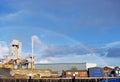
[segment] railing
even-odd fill
[[[118,78],[77,78],[73,80],[73,78],[47,78],[33,79],[23,79],[9,78],[0,78],[0,82],[120,82],[120,77],[116,77]]]

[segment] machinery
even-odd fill
[[[32,56],[30,56],[27,58],[22,58],[22,43],[20,41],[16,40],[12,40],[11,44],[10,42],[9,55],[4,57],[2,60],[2,64],[0,66],[1,68],[5,68],[18,69],[33,69],[34,67],[33,51],[33,39],[32,42]]]

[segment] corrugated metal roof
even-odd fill
[[[51,69],[52,71],[56,71],[69,70],[73,68],[74,67],[78,69],[76,70],[86,70],[87,68],[86,67],[86,63],[48,63],[46,64],[35,64],[35,69]]]
[[[104,69],[101,67],[90,67],[92,68],[88,68],[91,69]]]
[[[86,72],[88,70],[67,70],[64,72]]]

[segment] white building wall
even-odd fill
[[[97,67],[97,64],[95,63],[86,63],[86,69],[94,67]]]

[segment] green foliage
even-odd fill
[[[78,70],[76,66],[74,66],[69,70]]]

